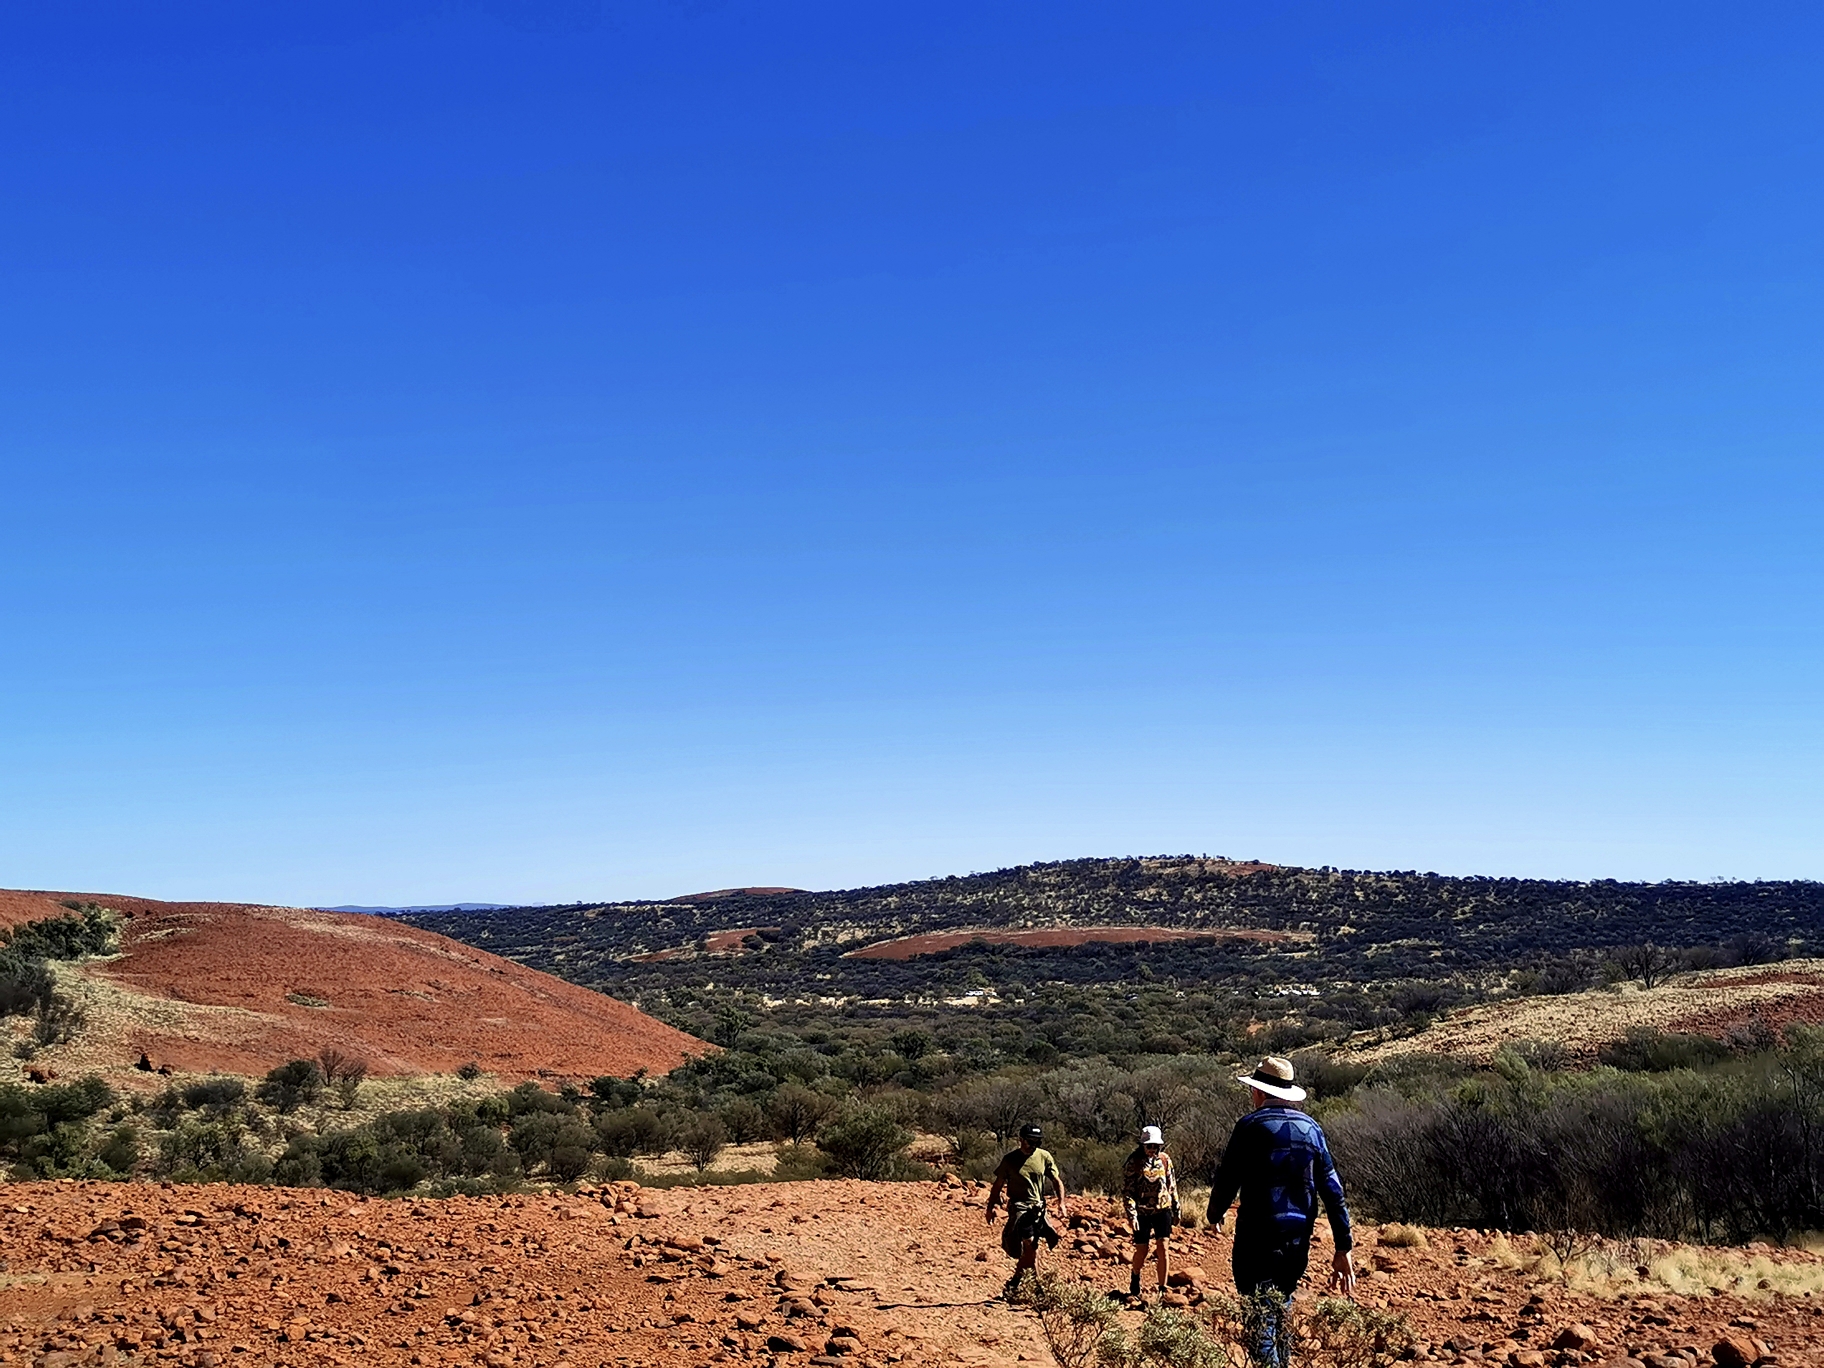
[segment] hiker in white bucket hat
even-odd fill
[[[1124,1167],[1126,1216],[1133,1231],[1134,1250],[1129,1291],[1130,1298],[1140,1298],[1142,1273],[1150,1246],[1156,1244],[1156,1264],[1160,1291],[1166,1290],[1169,1278],[1169,1257],[1167,1241],[1177,1222],[1179,1207],[1175,1170],[1171,1157],[1165,1151],[1163,1133],[1158,1125],[1143,1126],[1136,1149],[1128,1156]]]

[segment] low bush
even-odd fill
[[[1677,1069],[1696,1069],[1716,1064],[1729,1055],[1730,1049],[1725,1043],[1700,1034],[1664,1032],[1646,1028],[1633,1028],[1620,1040],[1604,1046],[1599,1050],[1600,1062],[1621,1069],[1634,1072],[1666,1072]]]
[[[179,1094],[182,1106],[187,1109],[195,1110],[199,1109],[222,1110],[241,1104],[246,1099],[247,1089],[244,1079],[231,1076],[213,1076],[203,1080],[185,1085]]]
[[[827,1158],[833,1171],[843,1176],[867,1180],[884,1179],[893,1176],[913,1138],[913,1133],[899,1124],[887,1110],[878,1107],[858,1105],[847,1110],[818,1133],[816,1144]]]
[[[322,1094],[324,1080],[318,1064],[312,1060],[294,1060],[269,1071],[256,1090],[256,1098],[283,1113],[290,1113],[302,1106],[316,1101]]]
[[[1564,1231],[1702,1241],[1783,1238],[1796,1230],[1824,1228],[1824,1034],[1794,1028],[1790,1045],[1775,1054],[1733,1060],[1714,1068],[1576,1074],[1490,1073],[1427,1089],[1366,1088],[1325,1119],[1338,1164],[1359,1206],[1382,1220],[1517,1231]],[[1661,1036],[1642,1046],[1648,1054],[1664,1045]]]
[[[1119,1308],[1105,1294],[1085,1283],[1065,1280],[1046,1270],[1027,1280],[1017,1298],[1036,1313],[1045,1342],[1059,1368],[1094,1368],[1098,1365],[1123,1363],[1128,1357],[1128,1345],[1117,1318]]]

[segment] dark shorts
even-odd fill
[[[1238,1292],[1245,1297],[1253,1296],[1267,1287],[1275,1288],[1289,1300],[1306,1271],[1310,1248],[1307,1242],[1300,1241],[1277,1247],[1251,1247],[1237,1242],[1233,1249],[1232,1266]]]
[[[1047,1220],[1044,1208],[1029,1208],[1011,1212],[1003,1231],[1001,1242],[1003,1250],[1010,1258],[1021,1258],[1023,1244],[1044,1238],[1055,1249],[1060,1237]]]
[[[1136,1245],[1144,1245],[1153,1240],[1165,1240],[1170,1237],[1176,1220],[1175,1214],[1170,1208],[1154,1211],[1138,1211],[1133,1240]]]

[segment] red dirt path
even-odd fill
[[[0,1354],[9,1364],[291,1368],[327,1366],[461,1368],[694,1368],[727,1362],[802,1368],[833,1361],[841,1368],[1011,1368],[1048,1361],[1033,1314],[992,1298],[1009,1267],[983,1214],[984,1191],[935,1183],[816,1182],[653,1192],[625,1186],[571,1195],[372,1201],[320,1190],[67,1182],[9,1184],[0,1303]],[[1804,1295],[1590,1297],[1503,1266],[1496,1241],[1473,1232],[1435,1233],[1430,1249],[1383,1249],[1361,1229],[1362,1301],[1408,1316],[1424,1346],[1413,1354],[1421,1365],[1696,1365],[1724,1335],[1766,1342],[1784,1368],[1817,1364],[1824,1353],[1824,1309]],[[1082,1224],[1043,1264],[1106,1289],[1125,1285],[1126,1233],[1111,1204],[1084,1198],[1073,1204]],[[1192,1279],[1184,1300],[1228,1286],[1229,1241],[1181,1230],[1173,1234],[1174,1267]],[[1572,1325],[1589,1327],[1588,1352],[1551,1347]],[[1782,1267],[1815,1268],[1817,1255],[1773,1250],[1766,1258]],[[1328,1264],[1328,1245],[1319,1243],[1312,1264]]]
[[[585,1078],[665,1070],[713,1048],[614,999],[448,939],[383,917],[262,906],[164,902],[114,895],[26,893],[0,891],[0,916],[11,923],[65,913],[59,899],[90,900],[123,914],[120,957],[84,967],[105,993],[92,1011],[89,1048],[114,1049],[129,1061],[141,1052],[178,1070],[260,1074],[288,1058],[313,1057],[328,1046],[365,1059],[376,1076],[450,1072],[469,1060],[504,1078]],[[127,997],[105,994],[110,984],[128,991]]]
[[[1238,941],[1276,943],[1308,938],[1300,933],[1232,928],[1172,928],[1148,926],[1120,927],[1062,927],[1026,930],[967,930],[907,936],[875,943],[849,953],[844,957],[901,960],[952,949],[978,940],[988,943],[1041,947],[1066,947],[1092,943],[1146,943],[1183,940]]]

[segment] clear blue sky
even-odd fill
[[[363,3],[9,6],[0,23],[0,884],[309,903],[648,897],[740,883],[845,886],[1088,854],[1204,852],[1308,864],[1640,878],[1824,877],[1824,15],[1812,4],[1269,4]]]

